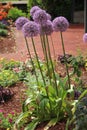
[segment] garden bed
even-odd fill
[[[0,104],[0,110],[3,110],[5,115],[6,114],[13,112],[14,110],[15,112],[20,114],[21,111],[22,113],[22,104],[23,102],[26,98],[26,93],[25,95],[27,88],[24,84],[23,82],[19,82],[17,83],[14,85],[13,85],[9,88],[14,94],[12,98],[12,99],[5,103]],[[65,69],[65,65],[60,63],[60,61],[58,61],[58,66],[57,64],[56,70],[62,78],[63,77],[67,74],[64,74],[66,73]],[[63,121],[62,121],[58,123],[54,126],[48,129],[51,130],[65,130],[65,126],[66,124],[65,120]],[[79,69],[83,70],[82,71],[82,77],[81,77],[83,81],[85,84],[86,86],[87,77],[86,79],[87,75],[87,72],[83,67]],[[41,123],[41,124],[37,126],[36,130],[44,130],[45,125],[46,127],[47,122],[45,122]],[[72,70],[71,66],[69,70],[71,71]],[[71,130],[72,130],[72,126],[71,128],[68,129]],[[63,73],[61,73],[62,71]],[[21,130],[23,130],[22,128]]]
[[[1,103],[0,106],[0,110],[3,110],[5,114],[7,114],[13,111],[17,111],[15,112],[20,113],[22,110],[22,104],[21,104],[24,100],[26,98],[25,93],[27,87],[21,82],[18,83],[10,87],[11,92],[13,92],[13,96],[9,101],[5,103]]]
[[[11,86],[10,89],[13,93],[14,91],[14,97],[13,95],[12,99],[7,102],[3,104],[0,104],[0,110],[3,110],[5,114],[11,113],[10,112],[15,110],[18,113],[22,112],[22,104],[25,99],[26,99],[26,95],[25,93],[27,88],[24,84],[23,82],[19,82],[16,84]],[[15,44],[14,35],[13,37],[13,32],[10,30],[9,29],[8,36],[4,38],[2,36],[0,40],[1,40],[0,49],[2,54],[3,53],[7,53],[11,52],[10,53],[14,51]],[[57,63],[56,70],[60,76],[60,77],[64,77],[66,75],[65,66],[64,64],[60,63],[61,62],[57,60],[59,59],[57,59],[56,65]],[[84,89],[87,85],[87,72],[84,67],[80,67],[80,69],[82,73],[81,80],[82,78],[83,83],[83,87]],[[53,127],[49,128],[49,130],[65,130],[65,128],[66,122],[64,121],[62,121],[58,123]],[[44,122],[37,126],[36,130],[44,130],[44,126],[48,123],[46,122]],[[69,67],[69,71],[72,71],[72,67]],[[74,85],[78,86],[77,84]],[[70,128],[71,130],[73,129],[71,128]],[[85,83],[85,87],[84,85]]]
[[[8,129],[33,130],[66,130],[64,129],[72,130],[74,127],[83,129],[85,124],[86,128],[87,126],[85,119],[85,115],[87,106],[86,102],[87,98],[87,89],[86,91],[87,84],[86,80],[87,74],[87,59],[86,59],[80,55],[76,57],[72,55],[66,54],[62,33],[62,32],[67,30],[69,26],[69,22],[66,18],[62,17],[55,18],[52,22],[48,20],[48,16],[46,12],[37,7],[39,9],[35,12],[40,14],[38,15],[34,15],[35,19],[32,17],[34,21],[31,21],[24,17],[21,17],[16,20],[15,25],[18,30],[22,30],[25,40],[26,46],[28,53],[29,59],[23,62],[21,61],[17,61],[13,59],[10,60],[2,58],[0,60],[0,123],[0,127]],[[55,60],[52,59],[52,56],[49,42],[49,36],[54,31],[60,31],[63,55],[55,56],[55,49],[54,52],[54,56]],[[2,29],[3,24],[1,27],[2,33],[5,37],[0,38],[2,43],[1,47],[6,50],[1,52],[6,54],[10,51],[7,48],[8,45],[10,45],[9,40],[14,44],[15,44],[14,36],[12,31],[6,27]],[[44,60],[40,60],[38,52],[36,48],[36,42],[33,37],[40,34],[41,46],[44,58]],[[37,18],[41,19],[42,17],[42,13],[45,18],[45,22],[43,25],[41,21],[37,24]],[[28,38],[26,37],[31,37],[32,45],[28,44]],[[13,117],[13,111],[17,112]],[[32,54],[31,45],[33,49],[33,56]],[[83,114],[83,119],[80,115],[80,113]],[[15,49],[15,45],[11,47]],[[39,27],[38,24],[42,24]],[[8,39],[8,42],[4,41]],[[54,48],[53,44],[51,48]],[[41,15],[40,18],[37,16]],[[58,22],[56,25],[56,20]],[[4,48],[2,46],[4,43]],[[19,42],[16,43],[19,44]],[[8,30],[8,35],[7,33]],[[19,54],[19,49],[18,52]]]

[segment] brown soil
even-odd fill
[[[12,92],[14,93],[13,97],[7,102],[3,104],[4,103],[0,104],[0,110],[3,110],[5,114],[8,113],[12,113],[10,112],[17,111],[15,112],[20,113],[22,110],[22,103],[24,100],[26,96],[25,95],[26,86],[21,82],[18,83],[14,85],[9,88],[11,91]]]

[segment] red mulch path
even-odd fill
[[[64,43],[65,45],[66,53],[74,55],[78,55],[80,53],[83,55],[87,55],[87,44],[83,42],[84,26],[82,25],[71,25],[67,31],[65,32],[63,32]],[[4,40],[7,41],[2,43],[4,44],[0,44],[0,49],[1,47],[5,50],[5,49],[9,51],[3,51],[1,49],[0,53],[0,57],[5,57],[9,59],[13,59],[22,61],[26,61],[24,60],[27,59],[28,55],[27,57],[27,49],[26,47],[24,38],[22,33],[20,33],[22,32],[15,29],[17,28],[12,28],[13,34],[15,38],[15,45],[13,42],[9,45],[5,47],[4,43],[5,44],[7,44],[8,40],[9,39]],[[59,31],[57,34],[56,32],[52,34],[52,37],[54,44],[56,55],[56,56],[60,54],[62,54],[62,49],[60,35]],[[40,45],[40,41],[39,37],[35,37],[34,39],[37,49],[39,55],[42,59],[43,55],[42,50]],[[32,55],[34,55],[33,48],[32,49],[31,39],[28,39],[30,49],[32,53]],[[53,51],[51,47],[51,51],[53,55]],[[50,36],[49,39],[50,41]],[[10,45],[10,50],[9,48]],[[50,43],[51,45],[51,42]],[[4,49],[3,47],[4,46]],[[0,42],[1,43],[1,41]]]
[[[19,31],[14,28],[12,28],[12,33],[10,30],[8,37],[4,38],[1,38],[0,36],[0,58],[14,59],[17,60],[24,61],[28,58],[26,44],[25,46],[25,41],[23,37],[23,34]],[[83,43],[83,39],[84,29],[83,25],[71,25],[68,30],[65,32],[63,34],[64,41],[65,45],[66,53],[74,55],[78,55],[80,52],[83,56],[85,55],[86,57],[87,53],[87,44]],[[4,104],[0,104],[0,109],[2,109],[5,113],[9,113],[15,110],[19,113],[19,112],[23,111],[20,109],[22,108],[21,101],[23,101],[25,96],[24,93],[26,89],[26,87],[23,83],[19,83],[9,89],[14,92],[14,97],[8,102]],[[56,55],[57,57],[60,54],[62,54],[62,49],[60,36],[59,32],[57,33],[53,33],[52,35],[54,43]],[[38,36],[37,38],[36,36],[35,41],[38,53],[41,58],[43,58],[43,55],[40,44],[40,40]],[[55,126],[50,128],[49,130],[64,130],[65,128],[65,123],[59,123]],[[34,55],[32,46],[31,39],[29,39],[29,46],[32,53],[32,55]],[[38,126],[36,130],[43,130],[43,125],[45,124],[40,124],[42,125]],[[53,51],[51,47],[52,56],[53,55]],[[50,37],[49,38],[50,40]]]

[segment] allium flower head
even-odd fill
[[[83,40],[86,44],[87,40],[87,34],[86,32],[83,36]]]
[[[40,31],[42,36],[44,34],[50,35],[53,31],[53,26],[51,21],[49,20],[47,20],[47,22],[41,26]]]
[[[36,23],[32,21],[27,22],[23,27],[22,30],[25,37],[33,37],[38,35],[40,31],[39,32],[40,28],[39,30],[39,25]]]
[[[53,20],[53,25],[54,31],[57,31],[55,32],[60,31],[62,31],[60,32],[66,31],[69,26],[69,24],[68,20],[64,17],[61,16],[56,18]]]
[[[41,9],[37,6],[33,6],[30,11],[30,15],[33,16],[36,11]]]
[[[29,22],[29,20],[25,17],[20,17],[15,21],[15,25],[18,30],[21,30],[23,26],[25,23]]]
[[[47,20],[51,20],[52,19],[50,14],[46,13],[47,15]]]
[[[34,14],[33,18],[36,23],[41,24],[45,24],[47,21],[47,16],[46,11],[42,10],[37,10]]]

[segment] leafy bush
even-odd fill
[[[4,37],[8,35],[8,31],[5,29],[0,29],[0,36],[4,36]]]
[[[4,69],[12,69],[16,67],[20,66],[20,62],[18,61],[13,60],[15,59],[8,60],[4,58],[1,58],[0,60],[1,68]]]
[[[21,10],[15,7],[13,8],[11,8],[8,13],[8,17],[7,15],[8,18],[13,20],[14,22],[18,17],[22,16],[26,16],[26,13],[25,13]]]
[[[28,72],[25,78],[24,77],[26,85],[27,83],[28,89],[27,93],[29,97],[30,98],[27,98],[23,104],[23,112],[16,121],[15,126],[16,128],[16,126],[20,127],[21,126],[21,122],[25,124],[26,123],[27,125],[25,129],[27,130],[29,129],[34,130],[37,125],[38,124],[43,121],[47,121],[49,123],[46,126],[46,128],[56,124],[57,122],[65,119],[65,121],[68,117],[71,118],[72,116],[72,111],[71,113],[72,104],[71,99],[69,102],[68,97],[68,93],[73,96],[70,96],[72,99],[74,95],[73,90],[72,88],[66,90],[67,79],[66,77],[62,80],[57,74],[58,90],[58,97],[56,94],[56,89],[50,85],[48,76],[46,75],[47,73],[47,71],[45,67],[45,62],[40,63],[41,67],[42,67],[45,78],[45,79],[47,86],[44,86],[43,84],[43,80],[42,80],[40,72],[38,68],[37,63],[34,62],[36,67],[36,72],[38,76],[39,83],[39,87],[37,84],[36,77],[35,79],[35,74],[34,70],[32,74],[32,72]],[[32,119],[33,116],[33,121]],[[54,84],[53,82],[52,84]],[[32,124],[32,128],[31,126]]]
[[[17,115],[17,113],[13,111],[13,112],[6,114],[8,115],[4,114],[4,111],[2,110],[0,110],[0,129],[3,130],[1,129],[6,130],[4,129],[9,130],[11,130],[14,123],[16,119]]]
[[[0,85],[4,87],[10,86],[14,84],[19,80],[17,74],[16,75],[13,71],[9,70],[2,70],[0,73]]]
[[[27,0],[29,1],[28,4],[29,2],[28,7],[29,11],[31,7],[37,5],[41,7],[47,11],[47,12],[51,14],[52,18],[54,18],[58,16],[65,16],[69,21],[71,18],[71,0],[62,0],[64,1],[60,0],[50,0],[52,1],[48,0]]]
[[[63,0],[65,1],[58,0],[54,1],[56,0],[52,0],[51,2],[48,0],[44,0],[46,1],[41,0],[43,1],[43,6],[44,5],[46,10],[51,14],[53,18],[59,16],[64,16],[68,19],[70,20],[71,13],[70,15],[71,11],[71,7],[70,9],[71,5],[71,1],[69,0]],[[54,8],[53,9],[53,7],[54,7]]]
[[[74,118],[74,122],[75,128],[72,130],[87,130],[87,94],[86,95],[81,98],[81,99],[76,105],[74,116],[74,117],[73,120]],[[87,93],[87,91],[85,92]]]
[[[0,23],[0,29],[7,29],[7,25],[6,25],[1,22]]]

